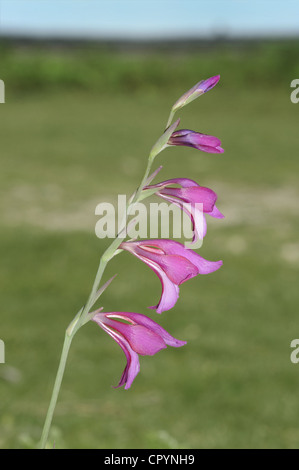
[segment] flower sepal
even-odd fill
[[[153,161],[156,156],[169,145],[168,143],[171,136],[180,123],[180,119],[177,119],[171,126],[166,129],[164,133],[160,137],[151,149],[149,157],[150,161]]]

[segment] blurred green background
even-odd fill
[[[298,239],[298,118],[299,106],[290,101],[290,82],[299,76],[299,41],[260,42],[201,45],[189,49],[164,48],[122,51],[101,47],[95,44],[69,46],[1,44],[1,77],[6,85],[6,103],[0,105],[1,125],[1,225],[0,240],[1,312],[0,335],[6,345],[6,364],[0,364],[0,448],[31,448],[39,440],[56,373],[65,329],[88,296],[101,254],[109,242],[97,239],[94,230],[98,217],[93,213],[98,202],[115,202],[118,194],[131,194],[140,181],[151,146],[162,132],[171,106],[180,95],[201,79],[220,73],[221,80],[217,87],[181,111],[181,126],[217,136],[225,149],[224,155],[210,155],[188,148],[171,148],[160,154],[155,163],[164,167],[158,178],[189,177],[218,192],[218,207],[226,216],[224,220],[208,219],[208,234],[199,253],[210,260],[224,259],[223,268],[208,276],[200,276],[181,286],[179,301],[172,310],[159,315],[146,308],[159,300],[161,288],[158,278],[144,265],[127,253],[117,256],[108,266],[104,279],[119,274],[100,301],[106,310],[134,311],[149,315],[176,337],[189,342],[183,349],[168,348],[152,357],[141,357],[141,371],[130,390],[115,389],[125,365],[125,357],[118,345],[95,324],[87,324],[74,339],[53,423],[50,442],[58,448],[291,448],[299,446],[298,412],[299,366],[290,361],[290,341],[299,336],[298,303],[299,244]]]

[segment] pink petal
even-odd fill
[[[132,323],[141,325],[151,330],[156,333],[162,337],[166,344],[175,347],[179,347],[187,343],[185,341],[181,341],[176,339],[172,336],[163,328],[157,323],[153,320],[145,315],[139,313],[127,312],[111,312],[103,314],[108,318],[118,318]]]
[[[171,203],[176,205],[188,215],[191,221],[192,225],[192,229],[194,233],[193,238],[191,243],[195,243],[198,239],[202,240],[206,234],[207,230],[207,226],[205,218],[202,211],[195,206],[193,206],[190,204],[184,204],[176,199],[165,195],[159,192],[159,196]]]
[[[136,377],[140,370],[140,365],[138,355],[131,347],[129,343],[119,334],[115,331],[110,329],[110,328],[105,326],[102,322],[100,323],[95,320],[101,327],[105,331],[116,341],[123,350],[127,359],[127,363],[124,370],[119,383],[115,389],[125,384],[125,389],[129,389],[131,386],[133,381]]]
[[[224,149],[219,146],[215,147],[203,145],[199,145],[201,146],[198,146],[198,149],[207,153],[213,153],[217,154],[225,152],[224,151]]]
[[[174,254],[179,255],[186,258],[198,268],[199,274],[207,274],[213,272],[221,267],[223,263],[220,261],[212,262],[214,261],[209,261],[203,258],[197,253],[192,250],[185,248],[183,244],[172,240],[166,239],[153,239],[151,240],[143,240],[138,244],[150,244],[159,248],[163,250],[167,254]]]
[[[221,145],[221,140],[216,137],[201,133],[193,132],[193,133],[189,135],[189,139],[192,144],[196,146],[200,146],[205,145],[213,147],[216,147]]]
[[[201,90],[205,93],[210,90],[218,83],[220,79],[220,75],[217,75],[204,80],[203,80],[196,85],[197,89]]]
[[[190,187],[199,186],[199,185],[196,181],[186,178],[175,178],[167,180],[161,182],[154,185],[147,186],[143,189],[149,189],[160,188],[174,185],[175,184],[181,185],[182,187],[186,188]]]
[[[216,206],[217,205],[215,205],[212,211],[212,212],[209,213],[209,215],[215,218],[224,218],[225,216],[220,212]]]
[[[132,325],[123,323],[115,320],[108,319],[105,322],[108,326],[119,332],[126,340],[130,345],[131,348],[137,353],[141,355],[153,355],[162,349],[166,348],[166,345],[163,339],[158,334],[142,325],[136,324]]]
[[[166,187],[157,192],[158,195],[167,195],[178,198],[185,202],[193,204],[203,204],[203,212],[210,212],[213,210],[215,203],[217,199],[217,194],[209,188],[198,186],[194,186],[187,188],[170,188]]]
[[[147,255],[147,260],[149,259],[162,268],[167,276],[173,283],[178,285],[187,280],[197,275],[198,271],[195,265],[183,256],[177,255],[164,255],[151,253]],[[142,254],[141,247],[137,252],[140,256],[146,262]]]
[[[198,183],[193,180],[186,178],[173,178],[157,184],[156,186],[158,187],[161,186],[166,186],[174,184],[178,184],[185,188],[189,187],[198,186],[199,186]]]
[[[193,238],[191,244],[195,244],[198,240],[204,240],[202,239],[206,236],[207,230],[207,225],[205,217],[202,211],[198,210],[199,209],[192,207],[194,208],[191,208],[190,216],[193,226],[193,231],[194,233]]]
[[[156,273],[159,278],[162,285],[162,293],[159,301],[157,305],[148,308],[155,309],[160,315],[164,311],[170,310],[176,303],[178,299],[179,295],[179,289],[178,285],[173,283],[168,277],[161,267],[157,264],[145,258],[140,257],[140,259],[150,266],[152,270]]]
[[[221,141],[216,137],[194,131],[187,129],[179,129],[181,130],[174,131],[171,136],[168,142],[169,145],[188,146],[196,148],[201,150],[207,147],[211,147],[215,148],[221,146]]]

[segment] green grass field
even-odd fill
[[[134,311],[149,315],[176,337],[189,342],[184,348],[165,350],[152,357],[141,357],[141,371],[130,390],[115,389],[125,364],[125,357],[118,345],[95,324],[87,324],[74,339],[54,419],[50,442],[57,448],[299,448],[298,403],[299,366],[290,361],[290,341],[299,336],[298,289],[299,250],[298,233],[299,160],[298,155],[298,106],[290,102],[290,81],[297,77],[299,44],[283,47],[279,45],[254,46],[253,50],[198,51],[188,55],[169,53],[139,55],[99,52],[92,50],[88,53],[24,50],[2,47],[3,60],[0,76],[6,83],[6,103],[0,105],[1,143],[0,203],[2,228],[0,234],[1,317],[0,336],[6,346],[6,364],[0,364],[0,448],[32,448],[39,440],[57,368],[65,329],[88,296],[101,254],[109,242],[95,237],[95,207],[99,202],[116,200],[117,194],[131,194],[141,180],[150,148],[162,132],[171,106],[181,94],[201,79],[220,72],[222,80],[216,88],[181,111],[181,126],[221,137],[225,153],[219,156],[205,154],[190,148],[169,148],[157,157],[156,166],[163,165],[161,179],[187,176],[218,192],[218,207],[227,217],[223,220],[208,220],[208,234],[199,253],[208,259],[223,259],[224,266],[214,274],[195,278],[180,287],[180,300],[172,310],[159,315],[146,308],[160,299],[160,282],[150,269],[125,252],[108,265],[104,280],[119,273],[100,301],[106,310]]]

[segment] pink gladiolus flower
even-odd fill
[[[158,188],[156,194],[169,202],[178,206],[190,217],[194,234],[192,241],[194,244],[198,239],[202,239],[206,235],[207,227],[206,220],[202,213],[209,215],[216,218],[223,218],[224,216],[217,208],[215,205],[217,199],[217,195],[215,192],[208,188],[200,186],[193,180],[185,178],[174,178],[143,188],[145,190]],[[171,186],[180,184],[181,188]],[[203,205],[200,207],[197,205]]]
[[[174,306],[179,296],[179,285],[188,280],[200,274],[207,274],[215,271],[220,268],[222,264],[222,260],[214,262],[206,260],[192,250],[186,248],[181,243],[167,239],[147,239],[149,240],[131,241],[121,243],[120,248],[127,250],[147,264],[158,276],[162,285],[162,295],[157,305],[149,308],[156,309],[157,313],[161,313],[170,309]]]
[[[122,312],[115,312],[103,313],[100,308],[95,314],[92,319],[117,342],[124,352],[127,360],[127,363],[117,388],[125,384],[125,389],[129,389],[140,370],[139,355],[153,355],[168,346],[179,347],[185,345],[187,342],[178,340],[173,337],[157,323],[146,316],[138,313]]]
[[[207,92],[213,88],[218,82],[220,79],[220,75],[217,75],[201,81],[199,82],[189,90],[181,96],[173,106],[173,111],[175,111],[181,108],[189,103],[195,99],[199,96]]]
[[[174,131],[168,141],[168,145],[181,146],[187,146],[209,153],[223,153],[224,149],[221,146],[221,141],[216,137],[196,132],[191,130],[185,129]]]

